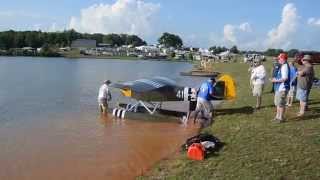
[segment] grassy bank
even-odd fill
[[[310,110],[305,117],[299,118],[295,118],[298,111],[298,102],[291,106],[286,114],[287,122],[279,124],[270,121],[274,118],[275,109],[273,106],[273,94],[268,93],[271,87],[269,83],[265,90],[263,98],[263,108],[255,113],[252,108],[255,104],[255,99],[251,96],[248,79],[248,65],[241,63],[215,64],[214,70],[231,74],[236,79],[238,91],[238,97],[236,101],[232,102],[226,102],[218,109],[214,124],[202,131],[209,132],[218,137],[226,144],[215,156],[208,157],[205,161],[199,162],[188,160],[185,153],[179,153],[172,159],[163,161],[158,164],[145,176],[137,179],[247,179],[320,179],[320,89],[313,89],[311,93],[311,101]],[[317,75],[320,75],[320,66],[315,67]],[[266,64],[269,73],[271,67],[271,63]]]

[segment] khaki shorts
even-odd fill
[[[253,96],[258,96],[258,97],[262,96],[263,88],[264,90],[264,85],[262,84],[257,84],[253,85],[253,87],[252,92]]]
[[[109,106],[108,105],[108,101],[107,98],[99,98],[98,101],[99,105],[105,107]]]
[[[275,106],[281,107],[285,107],[286,103],[286,97],[288,93],[288,91],[276,91],[275,94],[274,98],[274,102]]]
[[[196,113],[201,112],[204,117],[204,118],[211,119],[212,117],[213,106],[210,101],[205,100],[201,98],[197,98],[196,112]]]

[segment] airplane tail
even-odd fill
[[[236,98],[236,84],[234,80],[230,75],[225,74],[221,76],[218,80],[218,82],[221,81],[219,82],[224,82],[224,99],[228,100],[232,100]]]

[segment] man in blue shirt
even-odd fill
[[[214,99],[214,92],[215,78],[210,78],[209,80],[203,83],[202,84],[200,88],[198,93],[196,111],[195,109],[194,124],[200,111],[201,112],[201,116],[205,121],[204,123],[203,121],[203,126],[206,126],[211,124],[212,118],[212,114],[213,106],[211,102],[210,101]]]
[[[276,117],[273,119],[277,122],[282,122],[284,121],[284,117],[286,101],[286,97],[290,88],[290,75],[289,77],[290,71],[289,66],[287,62],[288,57],[286,53],[282,53],[278,56],[278,60],[281,65],[280,69],[275,77],[271,79],[271,82],[274,83],[274,89],[275,93],[274,98],[274,102],[277,109]]]

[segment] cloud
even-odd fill
[[[243,31],[244,32],[252,32],[252,30],[251,26],[248,22],[244,22],[246,23],[243,23],[239,25],[239,29]]]
[[[281,22],[276,28],[274,28],[268,32],[268,37],[266,43],[267,47],[270,48],[282,48],[286,49],[287,48],[292,44],[291,39],[297,30],[298,23],[298,19],[297,10],[294,4],[290,3],[289,3],[284,6],[282,13],[282,17]]]
[[[227,43],[231,43],[236,44],[238,43],[238,36],[242,36],[240,35],[244,33],[248,33],[252,32],[252,30],[251,25],[247,22],[245,22],[239,25],[236,25],[226,24],[224,27],[223,31],[224,39]]]
[[[152,34],[154,29],[151,27],[154,21],[155,15],[160,7],[160,4],[148,3],[141,0],[117,0],[112,4],[95,4],[87,8],[81,10],[81,13],[79,17],[72,17],[69,24],[69,27],[81,32],[92,33],[120,33],[135,34],[144,36]]]
[[[320,27],[320,18],[318,19],[317,19],[313,17],[308,19],[308,24],[312,26],[319,27]]]
[[[237,41],[235,34],[236,27],[232,25],[228,24],[227,23],[224,27],[223,31],[224,37],[225,40],[233,43],[236,43]]]

